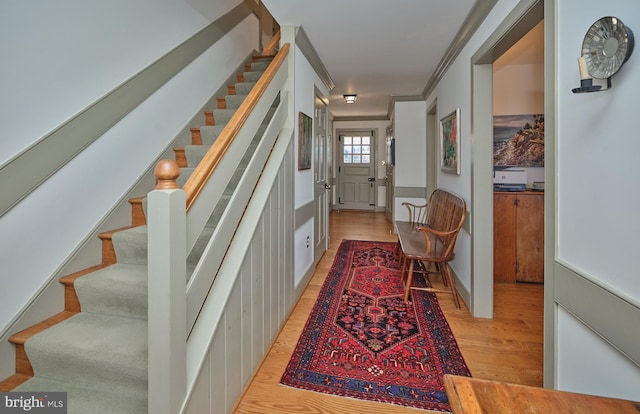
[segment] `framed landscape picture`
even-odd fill
[[[544,114],[524,114],[522,115],[495,115],[493,118],[493,150],[494,166],[503,167],[544,167]]]
[[[307,115],[299,111],[299,125],[298,132],[299,136],[298,149],[298,170],[311,169],[312,144],[312,119]]]
[[[460,174],[460,148],[459,107],[451,113],[440,120],[440,139],[441,161],[441,171],[452,174]]]

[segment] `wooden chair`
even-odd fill
[[[466,216],[466,203],[461,197],[437,188],[431,195],[426,205],[420,206],[404,203],[410,211],[410,220],[416,224],[416,230],[423,235],[425,244],[425,251],[419,255],[401,258],[402,276],[407,278],[405,286],[405,301],[407,300],[411,289],[422,290],[432,292],[444,292],[452,294],[456,308],[460,309],[459,297],[453,280],[449,263],[455,258],[454,249],[456,240]],[[430,286],[429,274],[439,274],[442,278],[443,284],[450,290],[435,289],[431,287],[419,288],[411,285],[414,272],[423,274]],[[423,272],[415,271],[415,260],[421,261],[425,267]],[[409,264],[409,270],[405,276],[407,260]],[[414,221],[417,217],[418,221]]]

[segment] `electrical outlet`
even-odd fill
[[[311,237],[307,236],[306,241],[306,247],[309,248],[310,246],[310,238]]]

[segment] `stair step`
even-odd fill
[[[16,374],[31,376],[33,376],[34,371],[24,346],[27,341],[34,336],[71,317],[77,314],[76,312],[63,311],[43,321],[29,327],[10,336],[8,341],[16,346]]]
[[[249,71],[243,73],[242,82],[257,82],[263,73],[263,71]]]
[[[236,94],[241,95],[247,95],[253,88],[256,84],[256,82],[239,82],[234,85],[234,88],[236,92]]]
[[[258,54],[260,55],[256,55],[252,56],[252,61],[256,62],[263,61],[269,61],[269,62],[275,58],[275,55],[270,55],[272,54],[266,55]]]
[[[100,233],[98,236],[102,241],[102,264],[108,265],[116,263],[117,259],[116,252],[113,245],[113,235],[118,232],[131,228],[131,226],[128,226],[117,229]]]
[[[145,214],[146,206],[144,201],[147,197],[136,197],[128,200],[131,206],[132,219],[131,217],[131,226],[137,226],[146,224],[146,212]]]
[[[213,112],[212,111],[208,111],[206,112],[205,113],[205,126],[213,126],[215,125],[215,121],[213,116]],[[192,144],[196,145],[197,144],[196,142],[192,142]]]
[[[226,109],[235,109],[239,108],[242,103],[243,103],[247,96],[246,94],[237,94],[235,95],[228,95],[224,98],[226,106],[225,105]]]
[[[213,125],[211,126],[204,126],[200,128],[201,133],[202,141],[201,145],[212,145],[218,137],[226,125]]]
[[[136,318],[143,320],[147,320],[147,288],[148,272],[146,264],[136,264],[116,263],[116,264],[100,269],[75,280],[74,286],[83,312],[120,317]]]
[[[200,133],[200,128],[190,128],[191,136],[191,140],[193,145],[201,145],[202,143],[202,139]],[[208,112],[205,112],[205,116],[207,124],[208,126],[209,124]],[[212,126],[213,124],[213,118],[211,118]]]
[[[263,60],[265,61],[252,62],[245,65],[245,71],[247,72],[256,71],[260,71],[264,72],[270,64],[270,60]]]
[[[216,97],[217,103],[217,109],[237,109],[242,103],[246,97],[246,95],[229,94],[223,97]]]
[[[81,312],[81,307],[74,284],[76,279],[104,268],[109,265],[99,264],[60,278],[60,283],[63,284],[65,292],[65,310],[72,312]]]
[[[9,392],[26,381],[32,378],[32,375],[17,374],[13,374],[13,375],[0,382],[0,392]]]
[[[174,147],[173,149],[174,153],[174,157],[178,167],[187,167],[188,163],[185,153],[185,147]]]
[[[75,287],[83,312],[92,312],[118,316],[126,314],[143,319],[147,317],[146,296],[140,297],[147,289],[147,226],[140,226],[122,231],[114,234],[114,246],[118,253],[118,263],[108,266],[75,281]],[[193,269],[198,262],[204,249],[210,238],[214,228],[218,223],[244,171],[244,167],[238,167],[231,179],[208,221],[206,227],[209,228],[199,238],[187,259],[187,267]],[[103,297],[93,292],[100,292]]]
[[[237,109],[216,109],[213,111],[214,121],[215,125],[222,125],[228,123],[231,118],[235,113]]]
[[[146,248],[147,244],[147,225],[142,226],[132,227],[113,233],[112,238],[112,242],[116,255],[118,264],[126,264],[147,265],[147,252]]]
[[[61,381],[71,384],[83,384],[91,388],[109,390],[116,392],[127,392],[133,388],[146,395],[147,387],[147,322],[142,320],[93,314],[81,312],[31,337],[24,345],[34,370],[35,376]],[[18,387],[17,391],[30,386],[28,381]]]
[[[196,146],[190,145],[183,148],[185,156],[186,165],[183,167],[196,167],[202,160],[211,147],[211,145],[200,145]]]

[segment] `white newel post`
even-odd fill
[[[154,171],[157,181],[156,189],[148,194],[147,215],[148,237],[148,365],[149,413],[160,414],[174,414],[179,413],[186,394],[186,197],[184,191],[178,188],[176,180],[179,175],[179,168],[175,162],[170,160],[161,160]]]

